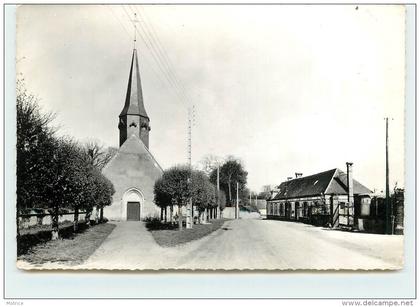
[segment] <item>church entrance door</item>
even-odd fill
[[[127,221],[140,221],[140,203],[138,202],[127,202]]]

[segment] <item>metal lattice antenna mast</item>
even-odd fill
[[[192,128],[195,124],[195,107],[193,104],[193,106],[188,108],[188,162],[190,169],[192,165]]]
[[[191,172],[192,168],[192,127],[194,126],[195,122],[195,109],[194,104],[193,106],[188,108],[188,164]],[[193,226],[194,207],[192,201],[192,197],[190,196],[188,201],[187,210],[186,228],[190,230]],[[192,177],[191,177],[189,178],[188,179],[188,183],[192,185]]]

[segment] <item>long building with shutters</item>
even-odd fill
[[[267,203],[267,218],[294,221],[298,221],[323,226],[337,227],[341,226],[355,229],[359,228],[360,220],[364,216],[369,215],[371,201],[372,191],[356,180],[353,179],[352,172],[352,163],[347,163],[347,173],[337,168],[329,170],[312,175],[303,177],[297,173],[296,178],[287,180],[279,185],[277,191],[273,192]]]

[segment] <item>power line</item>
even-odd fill
[[[170,68],[166,66],[164,61],[163,61],[161,56],[158,50],[153,42],[153,38],[148,31],[147,28],[143,27],[142,23],[140,23],[140,27],[143,32],[144,36],[148,41],[151,48],[151,51],[154,52],[159,62],[158,64],[165,69],[172,84],[180,93],[183,97],[185,100],[186,98],[184,94],[177,84],[176,80],[172,76]],[[140,13],[134,8],[133,10],[132,6],[128,6],[135,15],[137,13],[142,17]]]
[[[118,17],[114,12],[112,8],[112,6],[106,5],[104,6],[109,9],[111,12],[114,18],[117,19],[117,20],[122,27],[125,31],[129,37],[131,37],[129,33],[129,32],[121,21]]]
[[[127,29],[124,24],[115,12],[110,8],[113,6],[110,6],[106,5],[111,12],[113,17],[115,18],[127,34],[130,41],[132,38],[132,36]],[[162,79],[159,73],[157,73],[153,66],[153,65],[149,64],[151,65],[147,65],[159,81],[163,84],[165,84],[165,83]],[[139,53],[141,53],[140,51]]]
[[[145,24],[145,28],[147,32],[151,38],[155,43],[157,48],[157,50],[168,68],[170,74],[171,74],[178,86],[189,101],[191,105],[192,104],[192,100],[185,87],[179,80],[179,79],[174,71],[172,62],[168,56],[166,51],[161,42],[158,35],[157,35],[154,27],[152,22],[150,22],[150,21],[145,10],[141,7],[140,7],[144,14],[143,16],[138,10],[135,6],[136,11],[141,15],[143,20]],[[149,23],[146,21],[149,20]]]
[[[160,70],[165,77],[169,84],[173,87],[174,91],[177,96],[181,96],[180,95],[171,81],[171,80],[167,73],[160,63],[155,54],[152,50],[148,43],[141,32],[136,28],[135,27],[136,34],[137,32],[144,43],[146,47],[149,51],[155,61],[158,65],[157,65]],[[130,15],[129,14],[124,6],[122,6],[123,9],[128,18],[130,19]],[[182,103],[182,97],[178,97]]]

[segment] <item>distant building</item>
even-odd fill
[[[116,154],[103,169],[103,173],[113,184],[116,192],[113,196],[113,200],[112,205],[104,208],[104,214],[108,219],[115,220],[139,220],[145,217],[159,214],[159,209],[154,203],[154,192],[153,190],[155,181],[162,176],[163,171],[149,150],[149,144],[150,120],[144,107],[137,52],[134,48],[132,56],[126,97],[124,106],[119,116],[119,148]]]
[[[352,170],[352,163],[347,163],[347,173],[344,172],[337,168],[326,171],[316,174],[304,177],[300,173],[296,173],[296,178],[287,180],[279,185],[277,191],[273,193],[267,202],[267,219],[279,219],[304,222],[322,226],[358,228],[360,218],[370,214],[371,195],[372,191],[357,181],[353,179]]]

